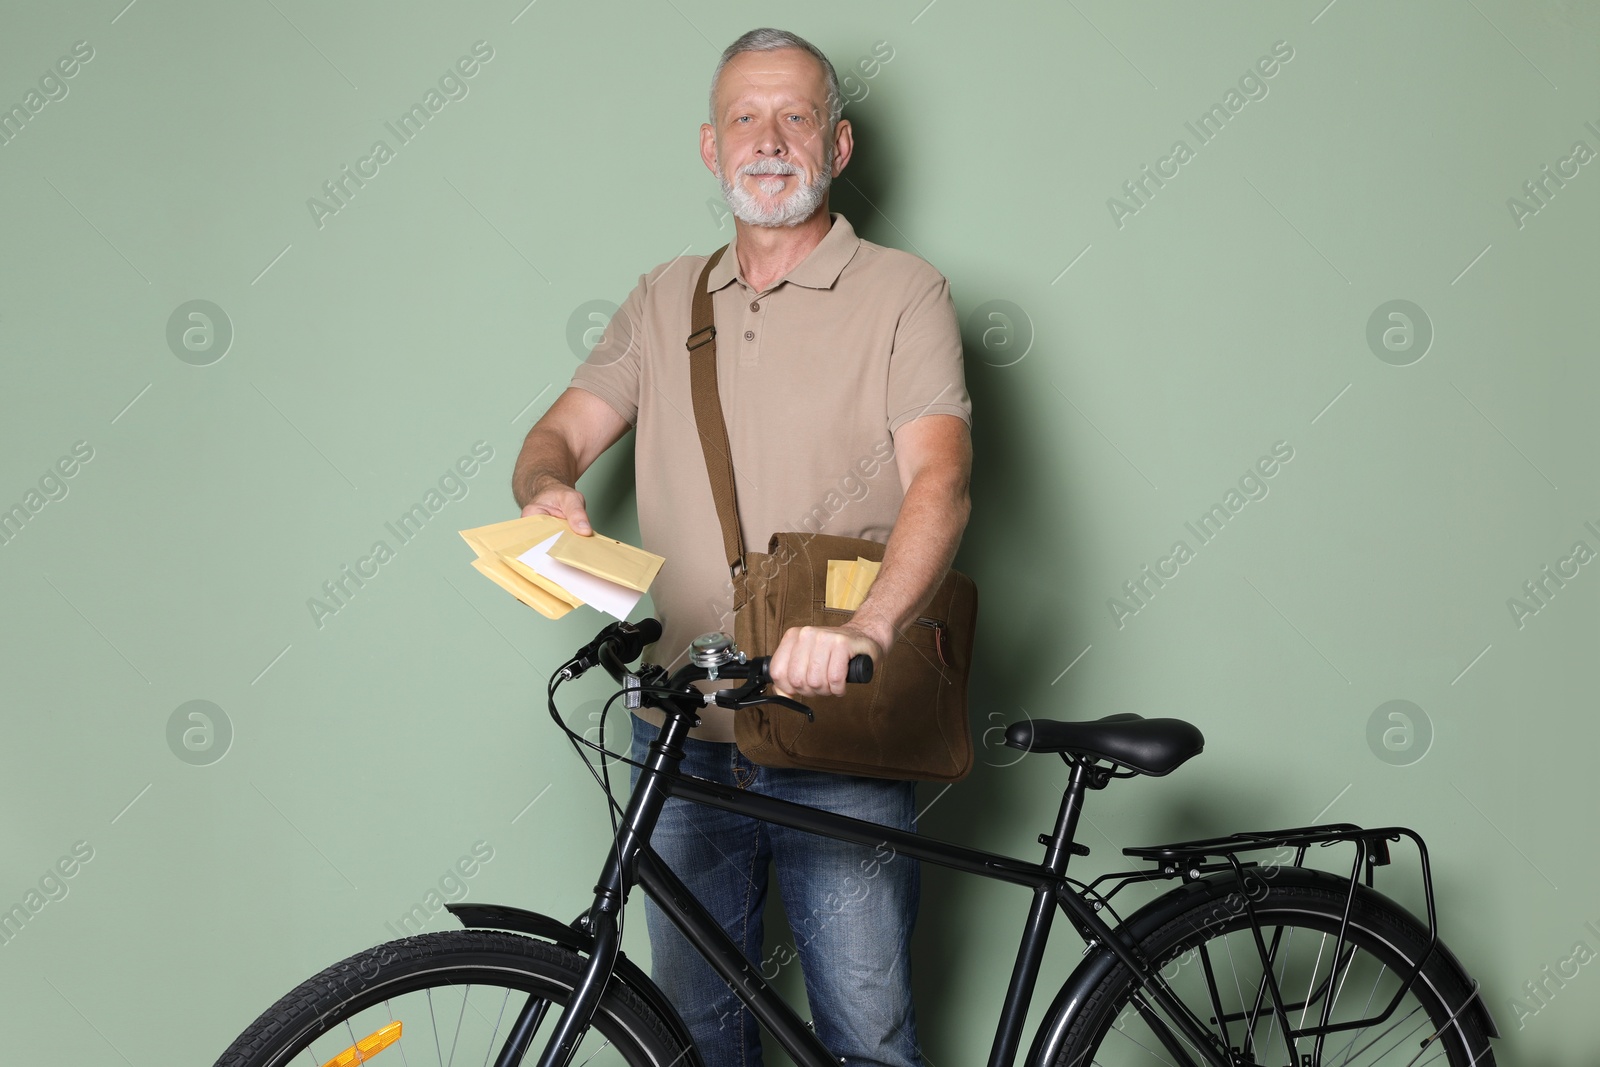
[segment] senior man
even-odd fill
[[[830,181],[852,158],[853,138],[831,62],[810,43],[785,31],[757,28],[728,46],[712,77],[710,121],[700,129],[700,157],[721,183],[736,224],[731,247],[708,276],[718,331],[718,386],[727,422],[744,543],[761,551],[774,531],[804,529],[886,542],[881,571],[848,624],[788,629],[773,652],[770,671],[777,691],[798,697],[842,693],[848,658],[864,652],[877,661],[930,601],[957,550],[969,514],[970,414],[957,322],[945,277],[914,255],[861,240],[844,217],[827,209]],[[917,907],[919,871],[911,858],[789,830],[674,799],[666,805],[652,843],[765,975],[798,956],[818,1037],[848,1064],[919,1064],[907,953]],[[708,256],[682,256],[644,274],[562,394],[529,432],[512,479],[522,513],[564,516],[578,533],[592,533],[576,480],[630,428],[636,429],[636,481],[642,544],[667,559],[651,592],[664,635],[645,657],[676,669],[694,636],[732,628],[732,588],[691,399],[688,353],[692,291]],[[732,711],[708,705],[685,748],[687,773],[870,820],[915,829],[914,783],[756,766],[733,745]],[[758,1064],[762,1051],[750,1013],[652,903],[647,908],[655,978],[683,1017],[708,1067]],[[770,866],[774,870],[794,940],[765,953],[762,919]],[[633,719],[633,757],[642,761],[661,721],[658,711],[643,708]]]

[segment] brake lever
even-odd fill
[[[810,722],[815,722],[814,713],[809,706],[789,698],[774,694],[763,696],[756,695],[762,687],[755,679],[751,679],[737,689],[726,689],[716,690],[707,695],[719,706],[737,710],[767,704],[777,704],[804,714]]]
[[[751,702],[752,704],[763,703],[771,703],[778,704],[804,714],[809,721],[815,722],[813,710],[807,705],[786,697],[778,695],[771,695]]]

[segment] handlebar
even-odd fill
[[[728,659],[712,668],[690,663],[668,677],[663,667],[644,663],[636,676],[626,666],[641,655],[645,646],[659,640],[663,629],[659,621],[650,617],[637,624],[619,622],[608,625],[556,672],[562,677],[573,680],[594,666],[603,666],[619,684],[673,690],[673,695],[697,703],[715,703],[722,707],[741,708],[764,704],[780,704],[814,718],[809,706],[777,694],[759,695],[770,683],[770,656],[746,658],[728,643]],[[852,655],[846,670],[846,683],[863,684],[873,678],[873,661],[867,654]],[[691,686],[692,681],[714,679],[745,679],[744,686],[702,693]]]
[[[717,669],[717,678],[742,678],[755,680],[760,687],[771,683],[769,672],[771,656],[750,658],[743,663],[726,664]],[[851,657],[847,664],[846,683],[861,684],[871,682],[873,675],[873,661],[869,655],[857,654]],[[699,668],[708,675],[704,668]]]

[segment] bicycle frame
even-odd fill
[[[1029,862],[715,783],[680,773],[684,742],[710,696],[687,686],[694,679],[719,677],[707,666],[687,666],[668,679],[664,668],[648,663],[631,675],[617,649],[632,647],[634,658],[647,632],[617,623],[624,632],[609,644],[606,632],[557,673],[568,680],[599,663],[622,684],[627,708],[640,707],[647,692],[666,718],[636,781],[588,911],[569,928],[543,916],[520,913],[511,927],[549,937],[549,924],[575,934],[569,947],[588,954],[588,964],[538,1061],[539,1067],[566,1067],[613,978],[642,985],[647,999],[664,1006],[665,998],[620,954],[618,917],[632,887],[640,886],[800,1067],[832,1067],[837,1061],[806,1022],[762,979],[756,968],[649,844],[665,802],[675,798],[836,840],[889,849],[895,854],[1031,889],[1032,896],[988,1061],[989,1067],[1013,1067],[1058,907],[1086,944],[1085,956],[1047,1010],[1030,1053],[1030,1062],[1052,1063],[1066,1029],[1108,967],[1124,966],[1133,981],[1132,1005],[1174,1062],[1185,1067],[1234,1067],[1239,1057],[1173,990],[1137,947],[1148,933],[1191,907],[1195,898],[1178,889],[1157,897],[1124,920],[1110,905],[1110,897],[1130,883],[1164,880],[1203,881],[1220,907],[1240,897],[1264,971],[1255,1006],[1236,1018],[1256,1019],[1264,1010],[1281,1025],[1293,1062],[1320,1056],[1325,1035],[1383,1020],[1393,1012],[1430,957],[1441,960],[1473,994],[1457,1011],[1472,1012],[1490,1038],[1499,1034],[1473,982],[1438,939],[1427,851],[1419,835],[1402,827],[1370,829],[1337,823],[1122,850],[1157,865],[1152,869],[1106,874],[1087,885],[1066,875],[1070,857],[1090,851],[1074,841],[1086,793],[1140,772],[1061,751],[1070,772],[1052,833],[1039,835],[1046,852],[1042,863]],[[1287,1003],[1273,975],[1281,929],[1266,946],[1245,871],[1261,866],[1238,855],[1269,848],[1294,848],[1294,863],[1262,870],[1304,870],[1348,887],[1333,960],[1344,957],[1346,932],[1362,874],[1370,892],[1374,868],[1390,863],[1388,842],[1410,837],[1418,851],[1427,903],[1424,957],[1402,976],[1402,988],[1374,1019],[1332,1022],[1331,979],[1306,993],[1303,1003]],[[515,1067],[545,1015],[549,1002],[531,997],[519,1014],[495,1067]],[[1307,848],[1350,842],[1357,851],[1347,879],[1302,867]],[[807,712],[802,704],[757,695],[761,683],[747,680],[744,689],[716,701],[729,708],[776,702]],[[1307,1009],[1321,998],[1320,1019],[1311,1027],[1290,1027],[1288,1012]],[[726,677],[766,678],[764,660],[750,674],[721,668]],[[1297,1051],[1299,1040],[1310,1039],[1316,1051],[1306,1058]],[[550,708],[559,723],[553,681]]]
[[[595,891],[595,904],[585,917],[586,932],[594,938],[589,967],[538,1062],[540,1067],[565,1067],[607,986],[619,952],[617,916],[632,885],[642,887],[800,1067],[837,1067],[837,1060],[804,1021],[763,979],[731,939],[648,844],[665,801],[674,797],[837,840],[891,848],[895,853],[983,877],[1032,888],[1033,894],[988,1062],[990,1067],[1013,1067],[1057,907],[1087,942],[1105,946],[1137,976],[1167,1023],[1157,1033],[1173,1053],[1192,1063],[1179,1038],[1200,1051],[1210,1067],[1230,1067],[1230,1055],[1193,1013],[1068,884],[1066,871],[1070,855],[1087,851],[1073,841],[1092,771],[1086,764],[1074,764],[1042,863],[1032,863],[721,785],[679,773],[683,744],[695,715],[684,707],[667,707],[665,721],[637,783]],[[543,1013],[531,1000],[513,1027],[513,1033],[531,1035]]]

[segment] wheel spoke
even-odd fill
[[[446,1067],[453,1067],[453,1060],[460,1037],[468,1001],[472,987],[470,983],[465,986],[462,996],[462,1005],[452,1043],[452,1050]]]
[[[1357,946],[1351,945],[1345,952],[1342,962],[1337,957],[1332,961],[1327,990],[1330,999],[1326,1011],[1326,1018],[1331,1021],[1344,987],[1352,970],[1356,955],[1359,950]],[[1334,984],[1334,976],[1338,974],[1338,982]]]
[[[1228,955],[1230,970],[1233,976],[1236,993],[1242,1006],[1245,999],[1239,977],[1238,966],[1232,952],[1232,941],[1230,935],[1224,934],[1220,939]],[[1246,1018],[1245,1023],[1245,1028],[1240,1047],[1242,1054],[1250,1055],[1253,1039],[1251,1033],[1251,1022]]]
[[[1384,1030],[1355,1052],[1353,1056],[1359,1056],[1384,1039],[1413,1016],[1422,1010],[1422,1006],[1418,1004],[1404,1015],[1394,1021]],[[1413,1027],[1413,1031],[1428,1021],[1425,1014],[1421,1021]],[[1393,1047],[1398,1047],[1399,1041],[1403,1041],[1406,1035],[1402,1035]]]
[[[1436,1054],[1427,1060],[1418,1062],[1414,1060],[1412,1064],[1408,1064],[1407,1067],[1424,1067],[1437,1061],[1446,1054],[1446,1050],[1441,1044],[1435,1050]]]
[[[409,1060],[405,1051],[404,1034],[395,1046],[400,1050],[402,1058],[402,1063],[407,1067],[409,1067]],[[384,1004],[388,1017],[391,1022],[395,1021],[395,1018],[392,1007],[388,999],[385,999]]]
[[[427,1019],[434,1028],[434,1061],[437,1067],[445,1067],[445,1052],[438,1044],[438,1019],[434,1015],[434,989],[424,990],[427,994]]]
[[[498,1034],[500,1025],[503,1020],[505,1008],[509,1001],[511,991],[508,987],[504,992],[499,1014],[497,1016],[494,1029],[487,1044],[484,1061],[484,1067],[488,1067],[489,1058],[493,1054],[495,1039]]]
[[[1381,965],[1363,1009],[1362,1018],[1367,1018],[1370,1014],[1372,1002],[1387,970],[1387,965]],[[1354,1031],[1349,1041],[1345,1046],[1346,1053],[1344,1058],[1341,1062],[1340,1067],[1346,1067],[1354,1053],[1353,1049],[1356,1043],[1370,1027],[1364,1026]]]
[[[1317,979],[1328,935],[1324,932],[1320,937],[1316,956],[1307,983],[1307,989],[1296,1029],[1304,1029],[1306,1015],[1311,1005],[1314,992],[1317,986]],[[1334,972],[1330,971],[1329,983],[1331,987]]]
[[[1390,1053],[1399,1050],[1406,1041],[1413,1038],[1417,1033],[1430,1025],[1430,1021],[1425,1014],[1411,1028],[1397,1038],[1394,1043],[1379,1059],[1386,1059]],[[1428,1047],[1424,1044],[1416,1055],[1420,1056]],[[1420,1011],[1420,1006],[1414,1011]],[[1415,1061],[1415,1055],[1410,1063]]]
[[[1215,978],[1209,952],[1203,941],[1198,947],[1210,999],[1217,1023],[1221,1029],[1224,1046],[1231,1048],[1231,1039]]]
[[[1175,1067],[1177,1066],[1167,1059],[1153,1048],[1129,1034],[1124,1029],[1123,1034],[1128,1040],[1142,1049],[1154,1059],[1159,1061],[1167,1067]],[[1098,1065],[1099,1061],[1095,1059],[1094,1063]]]
[[[587,1067],[587,1064],[597,1055],[601,1052],[610,1047],[610,1041],[606,1039],[599,1049],[589,1055],[578,1067]]]
[[[1266,1038],[1260,1047],[1264,1051],[1270,1046],[1280,1020],[1281,990],[1288,973],[1288,964],[1296,926],[1285,927],[1280,925],[1276,928],[1273,947],[1264,965],[1261,988],[1258,992],[1258,1008],[1261,992],[1272,993],[1272,1005],[1268,1016],[1269,1026]],[[1285,1027],[1283,1038],[1291,1063],[1297,1062],[1295,1043],[1288,1031],[1287,1017],[1282,1020]],[[1283,956],[1280,975],[1278,959],[1280,939]],[[1287,938],[1282,937],[1286,928],[1288,932]]]
[[[1270,966],[1271,955],[1263,956],[1257,939],[1260,934],[1252,933],[1253,947],[1261,964],[1261,974],[1257,982],[1252,1006],[1246,1010],[1247,1030],[1251,1043],[1246,1049],[1246,1053],[1252,1053],[1256,1047],[1254,1037],[1257,1023],[1271,973]],[[1276,940],[1271,951],[1276,952]],[[1264,1050],[1266,1042],[1259,1046]],[[1268,1032],[1267,1041],[1271,1040]]]
[[[524,1004],[495,1061],[496,1067],[515,1067],[521,1060],[539,1029],[551,1003],[546,999],[531,995]]]

